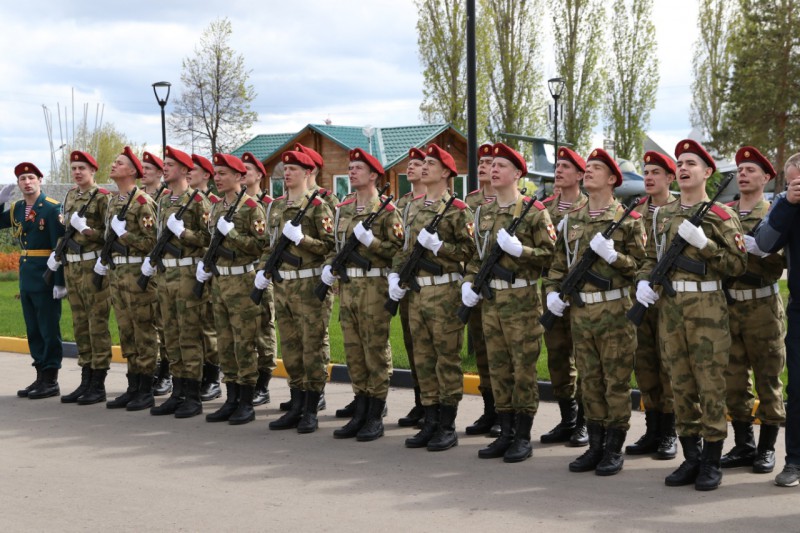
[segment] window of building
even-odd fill
[[[351,192],[350,188],[349,175],[333,175],[334,190],[334,194],[341,200]]]
[[[406,194],[411,191],[411,185],[407,178],[407,174],[398,174],[397,181],[398,192],[396,196],[398,199],[402,197]]]
[[[466,175],[459,175],[453,178],[453,191],[459,199],[464,199],[469,192],[471,192],[467,190],[467,180]]]
[[[272,178],[270,181],[270,195],[274,198],[278,198],[284,194],[284,180],[281,178]]]

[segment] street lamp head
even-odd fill
[[[153,90],[157,101],[159,105],[163,108],[167,103],[169,96],[171,88],[171,83],[166,81],[160,81],[152,84]],[[159,92],[163,93],[166,88],[166,93],[162,98],[159,94]]]
[[[563,78],[559,77],[555,77],[548,80],[548,87],[551,95],[555,100],[561,97],[565,88],[565,83]]]

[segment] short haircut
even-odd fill
[[[796,153],[789,157],[785,164],[784,168],[784,172],[788,171],[789,167],[793,166],[800,169],[800,153]]]

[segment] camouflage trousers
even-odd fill
[[[588,304],[583,307],[573,305],[571,311],[571,328],[579,373],[581,377],[581,390],[586,420],[600,424],[607,428],[616,428],[628,430],[631,411],[631,390],[630,381],[633,369],[633,361],[636,348],[636,328],[624,315],[632,305],[628,296],[618,300]]]
[[[637,345],[634,362],[634,369],[637,382],[642,397],[642,401],[646,410],[655,410],[665,413],[674,413],[674,400],[670,378],[662,358],[661,345],[658,334],[658,307],[651,306],[645,313],[642,323],[637,329]]]
[[[93,269],[95,262],[93,259],[79,262],[65,263],[64,271],[68,293],[67,297],[72,311],[74,336],[78,351],[78,363],[80,367],[88,366],[96,370],[109,370],[112,355],[111,350],[111,339],[109,329],[109,317],[110,307],[109,284],[106,276],[103,281],[102,289],[98,291],[92,283],[94,275]]]
[[[780,377],[786,362],[786,352],[783,340],[785,333],[785,315],[781,298],[778,294],[764,298],[737,302],[729,306],[729,318],[731,341],[729,361],[725,373],[727,388],[726,402],[728,411],[734,421],[751,422],[755,399],[752,391],[751,368],[755,379],[755,388],[759,398],[759,406],[755,414],[764,424],[779,425],[785,422],[786,415],[783,399],[783,385]]]
[[[340,283],[340,308],[339,315],[342,328],[347,365],[354,393],[385,400],[388,394],[389,382],[392,371],[392,353],[389,345],[390,317],[383,308],[388,285],[385,277],[352,277],[349,283]]]
[[[207,303],[204,305],[202,313],[202,333],[204,362],[219,366],[219,355],[217,347],[217,334],[214,320],[213,305],[209,298]],[[206,289],[211,292],[210,286],[213,285],[213,278],[205,283],[210,288]]]
[[[571,331],[570,309],[569,307],[564,311],[564,316],[555,320],[552,329],[544,332],[544,339],[547,350],[547,361],[554,397],[558,399],[571,399],[579,396],[578,375]],[[543,291],[542,301],[546,311],[546,298]]]
[[[221,369],[224,375],[224,382],[251,386],[255,385],[258,377],[256,343],[258,332],[261,326],[261,308],[252,301],[249,296],[255,279],[255,270],[239,275],[218,276],[214,278],[210,289],[217,336],[217,344]]]
[[[711,442],[722,440],[727,436],[727,427],[725,403],[726,387],[724,373],[728,363],[730,340],[727,304],[722,291],[700,293],[680,292],[674,297],[662,296],[657,305],[659,312],[659,334],[662,344],[662,352],[671,380],[674,395],[677,432],[679,436],[700,436]]]
[[[264,372],[271,373],[276,367],[277,345],[275,321],[274,294],[273,286],[271,283],[264,292],[261,304],[261,327],[258,332],[257,345],[258,360],[257,361],[258,370]]]
[[[461,351],[464,335],[464,326],[455,314],[461,302],[459,283],[452,282],[447,284],[422,287],[420,292],[409,291],[409,323],[413,336],[412,340],[415,364],[421,392],[421,401],[424,406],[439,404],[456,406],[463,397],[463,372],[461,364]]]
[[[419,385],[414,359],[413,344],[413,336],[410,329],[408,303],[409,298],[403,298],[399,303],[399,314],[403,336],[403,341],[406,351],[413,383],[414,387],[418,387]]]
[[[483,304],[479,303],[470,313],[467,325],[468,337],[470,341],[471,347],[475,354],[476,364],[479,377],[479,388],[481,392],[492,392],[492,386],[487,349],[487,345],[483,330],[482,308]]]
[[[166,338],[166,349],[169,359],[171,373],[176,377],[197,380],[202,379],[203,353],[203,314],[208,303],[208,289],[199,300],[192,292],[195,284],[195,264],[168,268],[163,274],[157,274],[157,291],[165,329],[168,334]]]
[[[156,320],[156,305],[157,297],[153,284],[149,283],[146,290],[142,291],[137,284],[141,269],[139,264],[120,264],[114,269],[109,269],[107,277],[109,278],[111,299],[119,329],[119,333],[122,356],[127,360],[128,374],[154,374],[156,367],[156,357],[159,347],[158,336],[154,325]]]
[[[516,412],[535,416],[538,410],[539,398],[536,366],[541,350],[541,340],[543,329],[538,321],[542,313],[542,307],[536,286],[494,291],[495,297],[491,300],[485,300],[482,305],[483,331],[485,336],[491,375],[491,385],[495,400],[495,407],[498,412]]]
[[[323,391],[328,378],[327,365],[325,358],[324,344],[330,313],[327,301],[320,302],[313,291],[321,278],[314,276],[306,279],[286,280],[276,285],[274,290],[275,310],[280,338],[281,355],[289,380],[290,388],[319,392]]]
[[[160,300],[156,296],[155,309],[155,317],[154,324],[157,334],[159,347],[157,354],[157,364],[163,359],[169,360],[169,356],[164,331],[164,315],[161,309],[161,305]],[[158,295],[158,278],[154,276],[150,278],[150,283]]]

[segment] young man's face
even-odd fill
[[[287,190],[293,190],[305,187],[310,176],[310,171],[307,169],[299,165],[286,163],[288,164],[284,164],[284,182]]]
[[[226,166],[215,166],[215,173],[214,180],[217,190],[222,194],[229,192],[238,190],[238,187],[241,183],[242,174],[241,174]]]
[[[565,160],[557,160],[555,168],[554,179],[555,187],[559,187],[559,190],[568,189],[573,187],[580,182],[584,175],[573,163]]]
[[[350,161],[348,169],[349,182],[352,190],[361,190],[375,183],[377,175],[364,161]]]
[[[206,190],[207,186],[207,183],[210,178],[210,176],[200,165],[196,165],[188,174],[189,186],[194,189]]]
[[[245,163],[245,167],[247,168],[247,172],[244,176],[244,183],[248,188],[251,192],[258,183],[260,190],[260,185],[262,174],[254,164],[250,163]]]
[[[489,183],[493,181],[492,172],[492,163],[494,158],[490,156],[484,156],[479,159],[478,168],[478,179],[479,183]]]
[[[70,167],[73,180],[79,188],[85,188],[90,186],[93,184],[94,180],[95,171],[93,167],[82,161],[75,161],[70,164]]]
[[[415,183],[419,181],[421,177],[421,172],[423,164],[423,161],[416,159],[412,159],[408,161],[407,170],[407,178],[410,183]]]
[[[120,154],[112,163],[111,170],[109,175],[111,179],[116,180],[123,178],[136,178],[137,172],[133,164],[127,156]]]
[[[705,186],[706,180],[710,177],[713,171],[697,154],[685,152],[678,157],[677,164],[677,174],[678,184],[681,191],[685,191],[694,190]]]
[[[521,173],[511,161],[503,157],[496,157],[492,159],[491,172],[491,185],[498,190],[504,190],[510,187],[515,187],[519,178]]]
[[[161,179],[165,172],[155,165],[148,163],[142,163],[142,173],[141,182],[143,187],[152,188],[160,186]],[[165,167],[167,166],[165,159]],[[177,164],[173,159],[173,163]],[[167,179],[168,183],[171,180]]]
[[[186,180],[188,172],[188,169],[177,161],[169,157],[164,159],[164,174],[165,182],[171,184],[176,184],[182,180]],[[153,185],[157,184],[159,182],[155,182]],[[144,185],[144,178],[142,181]],[[143,170],[144,172],[144,165]]]
[[[670,185],[675,178],[675,175],[667,172],[661,165],[649,164],[644,166],[644,176],[645,192],[651,196],[663,194],[664,192],[669,190]]]
[[[449,178],[450,171],[437,159],[429,156],[425,158],[422,168],[420,182],[425,185],[433,185]]]
[[[744,162],[738,166],[737,181],[740,192],[744,194],[761,192],[769,180],[769,176],[761,167],[754,163],[750,162]]]
[[[613,190],[616,180],[616,176],[612,173],[610,168],[604,163],[593,159],[586,164],[586,172],[584,173],[583,184],[587,192],[595,192],[607,190]]]
[[[17,178],[18,186],[25,197],[37,197],[40,195],[41,187],[41,179],[36,174],[30,173],[22,174]]]

